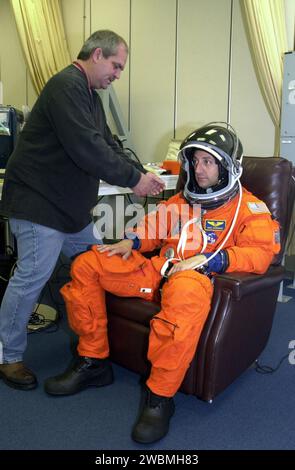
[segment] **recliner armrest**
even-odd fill
[[[221,290],[226,289],[232,291],[232,298],[235,300],[239,300],[243,297],[253,293],[258,290],[270,287],[280,282],[284,279],[285,269],[281,266],[270,266],[267,272],[261,275],[250,273],[239,272],[219,274],[214,277],[214,290],[219,289]]]

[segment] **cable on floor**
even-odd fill
[[[285,359],[289,357],[289,353],[288,353],[281,358],[277,366],[275,367],[274,367],[267,365],[261,365],[258,361],[258,359],[255,363],[255,370],[257,373],[266,374],[271,374],[276,372],[279,368]]]

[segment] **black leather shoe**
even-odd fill
[[[44,388],[47,393],[53,395],[70,395],[81,391],[91,386],[98,387],[108,385],[113,382],[113,374],[112,367],[108,359],[99,359],[82,356],[78,356],[63,374],[50,378],[45,381]]]
[[[36,377],[31,370],[26,367],[22,361],[18,361],[20,362],[0,364],[0,376],[7,385],[13,388],[24,390],[30,390],[36,388],[38,384]]]
[[[145,444],[152,443],[159,440],[165,436],[169,429],[169,423],[170,419],[174,413],[175,409],[173,398],[164,397],[155,394],[150,390],[146,388],[146,394],[144,406],[139,418],[132,432],[132,437],[134,441]]]

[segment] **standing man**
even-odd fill
[[[128,158],[114,140],[108,126],[101,101],[95,89],[106,89],[121,73],[124,69],[128,54],[128,47],[124,39],[112,31],[102,30],[92,34],[84,44],[76,61],[54,76],[47,83],[34,106],[7,166],[2,196],[2,214],[9,217],[10,227],[16,239],[18,255],[17,269],[9,282],[0,310],[0,376],[8,386],[24,390],[34,389],[37,385],[36,376],[23,364],[23,356],[27,343],[27,323],[42,289],[52,273],[61,251],[70,257],[87,250],[93,244],[98,243],[99,234],[94,231],[91,212],[96,204],[100,178],[111,184],[131,188],[137,196],[155,195],[163,190],[164,184],[155,174],[146,173],[142,166]]]

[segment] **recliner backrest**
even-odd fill
[[[295,192],[295,186],[292,180],[292,163],[284,158],[274,157],[244,157],[243,162],[243,173],[241,178],[241,182],[244,187],[250,191],[260,199],[266,203],[274,219],[278,221],[280,225],[281,251],[274,259],[272,264],[280,264],[282,260],[289,229]]]

